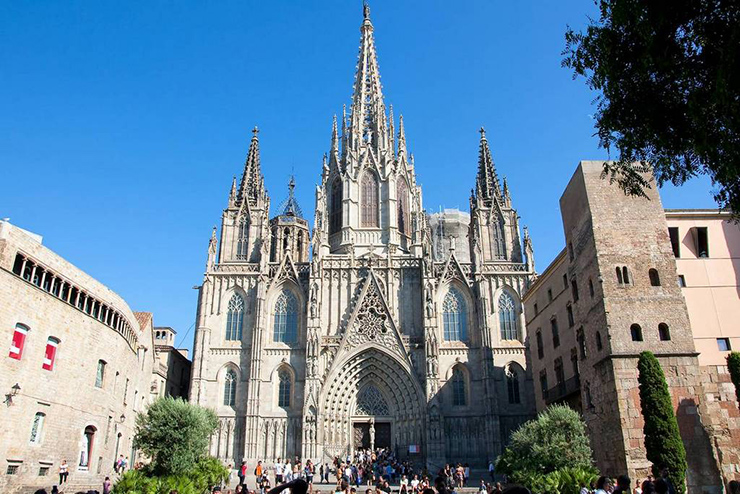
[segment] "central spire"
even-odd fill
[[[370,10],[366,2],[363,6],[363,22],[360,28],[361,36],[357,68],[355,77],[353,99],[351,109],[351,114],[349,146],[355,151],[364,146],[368,146],[377,153],[387,149],[389,145],[389,140],[386,117],[376,51],[373,34],[374,29],[370,17]]]

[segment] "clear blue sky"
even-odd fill
[[[193,331],[183,338],[195,319],[196,292],[190,288],[201,283],[211,227],[219,222],[232,176],[241,173],[252,126],[259,125],[263,168],[274,207],[285,197],[288,175],[295,170],[298,198],[305,213],[313,217],[315,184],[319,180],[322,154],[329,149],[331,120],[350,99],[362,17],[360,0],[259,2],[242,0],[210,2],[135,1],[125,2],[1,2],[0,20],[0,215],[17,225],[45,236],[43,243],[123,296],[134,310],[153,311],[156,325],[172,325],[179,333],[178,343],[191,348]],[[493,0],[403,2],[372,0],[371,7],[386,102],[404,116],[410,151],[414,154],[427,210],[456,206],[466,210],[476,171],[480,125],[486,127],[499,173],[508,177],[514,204],[533,237],[538,271],[542,271],[564,245],[558,200],[579,159],[607,159],[593,135],[593,94],[560,65],[565,26],[582,27],[595,10],[592,0],[535,0],[516,2]],[[708,180],[695,180],[680,189],[663,189],[666,207],[714,207]]]

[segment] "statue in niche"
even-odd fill
[[[432,318],[434,314],[433,300],[432,299],[431,294],[427,291],[426,298],[426,308],[427,316],[428,318]]]

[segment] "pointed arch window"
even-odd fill
[[[248,254],[249,232],[250,225],[248,218],[245,217],[241,219],[238,225],[237,234],[237,251],[236,256],[238,260],[248,260]]]
[[[443,302],[443,311],[444,339],[447,341],[463,341],[467,340],[467,308],[463,295],[455,288],[450,288]]]
[[[233,341],[239,341],[242,337],[242,331],[244,311],[244,300],[240,295],[235,293],[230,300],[228,306],[226,332],[226,340]]]
[[[410,233],[408,198],[408,188],[405,179],[399,177],[397,184],[397,202],[398,210],[397,214],[398,218],[398,228],[400,233],[408,236]]]
[[[499,218],[498,220],[494,220],[491,231],[493,236],[492,242],[493,248],[493,257],[496,259],[506,259],[506,247],[504,233],[505,228],[503,218]]]
[[[508,400],[510,404],[520,404],[521,400],[519,384],[519,375],[517,371],[513,368],[509,368],[507,372],[507,382]]]
[[[453,371],[451,379],[452,383],[453,406],[465,406],[467,403],[467,394],[465,377],[462,370],[457,366]]]
[[[378,181],[374,173],[368,171],[363,176],[361,183],[361,227],[379,227],[379,222],[378,202],[379,188]]]
[[[237,378],[235,371],[230,369],[225,373],[224,384],[224,391],[223,404],[226,406],[233,406],[235,405]]]
[[[342,227],[342,207],[343,187],[341,179],[337,178],[332,184],[330,202],[329,227],[329,233],[332,234],[338,232]]]
[[[279,379],[278,400],[278,406],[281,407],[286,408],[290,407],[292,381],[290,373],[287,370],[283,369],[278,372]]]
[[[298,304],[295,296],[289,289],[284,289],[277,298],[275,303],[274,312],[274,336],[273,338],[275,342],[291,343],[297,341],[297,310]]]
[[[514,340],[518,338],[518,330],[516,305],[515,304],[512,296],[507,292],[503,292],[499,299],[498,307],[499,311],[499,317],[501,337],[502,340]]]

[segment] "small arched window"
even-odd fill
[[[443,302],[443,311],[444,339],[447,341],[463,341],[467,340],[467,310],[465,301],[461,293],[456,288],[450,288]]]
[[[283,289],[276,300],[274,310],[274,325],[273,338],[275,342],[291,343],[297,341],[297,309],[298,305],[295,295],[288,289]]]
[[[338,232],[342,227],[342,206],[343,186],[340,178],[336,178],[332,185],[331,189],[329,223],[329,233],[332,234]]]
[[[278,400],[278,407],[288,408],[290,407],[291,397],[292,380],[290,374],[287,370],[283,369],[278,372],[279,379]]]
[[[596,334],[596,343],[597,351],[601,351],[603,347],[602,339],[601,335],[599,331],[597,331]]]
[[[452,382],[453,406],[465,406],[467,403],[466,380],[462,370],[458,367],[453,369],[451,380]]]
[[[235,293],[231,298],[228,305],[226,332],[226,340],[233,341],[241,340],[242,336],[242,332],[244,309],[244,300],[239,294]]]
[[[40,443],[41,439],[41,434],[43,429],[43,425],[45,417],[45,414],[41,412],[37,412],[32,423],[32,427],[30,437],[30,441],[32,444],[36,444]]]
[[[95,386],[98,388],[102,388],[104,383],[106,363],[104,360],[98,360],[96,375]]]
[[[21,360],[26,339],[29,329],[27,326],[20,324],[16,324],[12,339],[9,353],[9,357],[17,360]]]
[[[399,177],[397,184],[397,194],[398,216],[398,228],[400,233],[406,235],[410,235],[409,226],[408,189],[405,179]]]
[[[509,368],[507,372],[507,383],[508,399],[510,404],[520,404],[521,402],[519,383],[519,375],[517,371],[513,368]]]
[[[500,297],[498,305],[499,313],[500,331],[502,340],[514,340],[518,338],[518,329],[516,307],[512,296],[507,292],[503,292]]]
[[[378,200],[379,190],[378,180],[373,172],[368,171],[363,174],[361,185],[361,227],[379,227],[379,222]]]
[[[668,341],[671,339],[670,332],[668,325],[665,323],[660,323],[658,326],[659,333],[659,337],[661,341]]]
[[[661,286],[659,275],[658,271],[656,269],[652,268],[649,270],[649,274],[650,282],[651,286]]]
[[[631,335],[632,341],[640,342],[643,341],[643,336],[641,327],[637,324],[632,324],[630,328]]]
[[[226,406],[234,406],[235,404],[237,380],[237,376],[235,370],[230,369],[225,373],[224,384],[224,391],[223,404]]]
[[[242,260],[248,259],[248,254],[249,232],[250,225],[248,219],[245,217],[240,220],[238,224],[237,233],[237,259]]]

